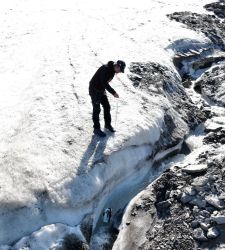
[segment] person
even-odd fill
[[[111,219],[112,213],[112,208],[106,208],[103,213],[103,222],[105,223],[109,223]]]
[[[104,112],[104,116],[105,128],[109,130],[111,133],[115,132],[114,128],[112,127],[111,122],[110,105],[106,94],[106,90],[112,94],[115,98],[119,98],[119,96],[117,92],[109,85],[109,83],[113,78],[115,74],[120,73],[125,73],[124,72],[126,65],[124,61],[120,60],[116,61],[118,62],[109,61],[106,65],[102,65],[96,72],[90,81],[89,86],[89,94],[91,98],[93,109],[92,117],[94,125],[93,124],[94,130],[94,134],[99,135],[97,136],[103,137],[107,135],[101,130],[101,128],[99,120],[99,115],[101,111],[100,104],[103,106]]]

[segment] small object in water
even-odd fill
[[[103,222],[105,223],[109,223],[111,218],[112,213],[112,209],[110,208],[106,208],[103,213]]]

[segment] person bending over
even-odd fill
[[[111,122],[110,105],[106,94],[106,90],[112,94],[115,98],[119,98],[119,96],[115,90],[109,85],[109,83],[113,78],[115,74],[120,73],[124,73],[124,72],[126,65],[124,61],[120,60],[116,61],[118,62],[109,61],[106,65],[102,65],[96,72],[90,81],[89,86],[89,94],[91,98],[93,107],[92,119],[93,119],[94,134],[99,135],[97,136],[103,137],[107,135],[101,130],[101,128],[99,118],[100,110],[101,112],[100,103],[103,107],[104,113],[105,128],[109,130],[111,132],[115,132],[114,128],[112,127]]]

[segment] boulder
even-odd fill
[[[203,230],[200,228],[196,228],[195,230],[194,228],[193,238],[197,240],[198,241],[207,241],[208,239],[207,238],[204,234]]]
[[[209,228],[207,234],[207,238],[212,239],[217,238],[220,234],[219,228],[218,230],[216,227],[211,227],[213,228]]]
[[[180,200],[181,200],[182,204],[183,202],[184,204],[189,202],[195,198],[194,196],[189,195],[185,193],[183,193]]]
[[[199,222],[196,220],[195,220],[191,222],[191,225],[193,229],[197,228],[199,226]]]
[[[187,194],[192,196],[196,195],[196,190],[191,186],[186,187],[184,190],[186,194],[187,192]]]
[[[212,15],[206,14],[199,14],[186,11],[184,12],[175,12],[172,14],[167,15],[170,19],[184,24],[189,28],[198,32],[202,32],[203,33],[210,39],[212,43],[218,45],[216,46],[224,48],[224,27],[223,23],[220,23],[220,21]]]
[[[205,208],[206,206],[206,202],[202,197],[198,196],[197,197],[190,201],[189,203],[193,205],[195,205],[200,208]]]
[[[171,206],[171,201],[169,200],[165,200],[167,201],[162,201],[157,203],[156,206],[158,209],[165,209]]]
[[[220,224],[225,224],[225,215],[221,215],[219,214],[217,215],[213,215],[211,216],[211,220],[216,222],[217,224],[222,225]]]
[[[225,192],[222,192],[218,197],[219,199],[224,200],[225,200]]]
[[[203,230],[207,231],[210,226],[211,225],[203,222],[200,222],[200,226]]]
[[[182,170],[187,173],[193,174],[195,173],[199,173],[207,171],[207,165],[203,164],[199,164],[197,165],[189,165],[183,168]]]
[[[192,184],[195,188],[199,187],[204,186],[208,183],[208,178],[204,176],[205,177],[198,177],[193,180]]]
[[[219,199],[217,195],[209,195],[205,197],[205,199],[207,202],[208,203],[218,209],[223,209],[225,206],[224,207],[224,203],[223,201]]]

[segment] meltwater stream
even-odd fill
[[[181,150],[182,142],[170,149],[155,156],[155,158],[142,163],[141,169],[134,174],[132,174],[113,189],[105,198],[101,200],[95,213],[94,218],[95,218],[91,241],[91,249],[95,250],[103,249],[106,244],[107,246],[112,245],[115,240],[115,236],[122,218],[123,213],[126,206],[136,195],[144,189],[157,178],[177,160],[184,157],[182,154],[177,156],[171,156],[171,154],[175,154]],[[106,208],[112,208],[112,214],[111,219],[109,223],[105,223],[103,220],[103,213]]]
[[[96,220],[94,226],[90,247],[90,249],[94,250],[107,249],[111,249],[117,236],[122,218],[127,205],[135,196],[143,190],[155,180],[166,170],[176,165],[182,167],[185,163],[189,162],[190,158],[201,149],[203,141],[204,135],[204,124],[200,124],[196,129],[189,134],[184,143],[182,142],[171,150],[165,159],[165,154],[161,161],[154,161],[154,160],[144,163],[146,165],[135,175],[131,176],[115,188],[100,204],[95,215]],[[112,216],[109,224],[103,221],[103,211],[107,208],[112,208]],[[189,151],[188,153],[184,147],[188,146]]]

